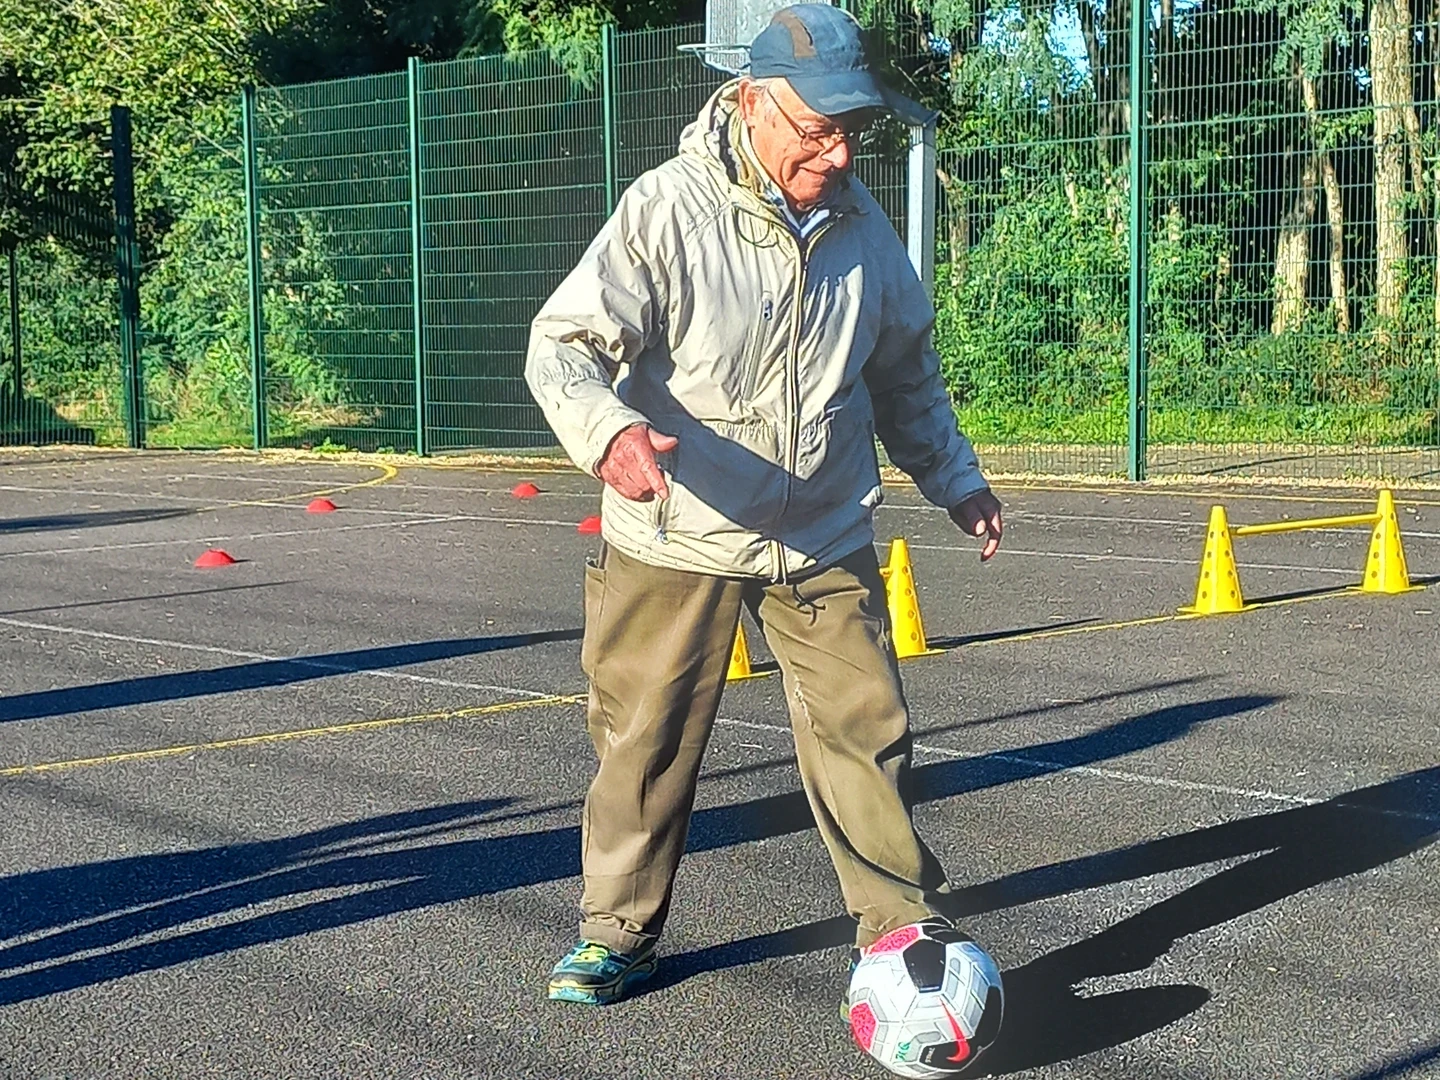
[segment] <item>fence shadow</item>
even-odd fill
[[[159,593],[111,597],[101,599],[37,606],[28,608],[0,611],[0,617],[11,617],[20,615],[118,605],[238,592],[246,592],[288,586],[298,583],[294,578],[281,580]]]
[[[1440,1063],[1440,1042],[1432,1042],[1430,1045],[1407,1054],[1395,1055],[1380,1065],[1360,1073],[1348,1074],[1343,1080],[1384,1080],[1408,1076],[1429,1065]]]
[[[0,519],[0,535],[54,531],[71,531],[160,521],[193,515],[195,510],[188,508],[152,508],[63,514],[41,517]]]
[[[14,875],[0,880],[0,941],[23,939],[0,950],[0,1006],[267,943],[404,912],[579,875],[580,830],[575,825],[510,835],[464,836],[512,805],[512,800],[491,798],[375,817],[275,840],[116,859]],[[1083,736],[915,770],[920,798],[934,800],[1009,783],[1180,738],[1196,724],[1261,707],[1275,698],[1225,698],[1139,714]],[[694,814],[688,850],[712,850],[807,829],[814,825],[802,793],[795,793],[706,809]],[[839,921],[819,928],[776,935],[767,943],[743,942],[668,962],[677,975],[729,966],[785,951],[825,946]],[[1031,754],[1039,765],[1016,764]]]
[[[203,670],[142,677],[0,697],[0,722],[31,720],[77,712],[120,707],[289,685],[325,677],[386,669],[560,641],[578,641],[583,634],[579,628],[516,635],[451,639],[337,652],[270,661],[259,661]]]

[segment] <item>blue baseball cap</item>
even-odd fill
[[[754,78],[784,78],[808,107],[830,118],[858,111],[883,111],[893,113],[909,123],[927,124],[935,114],[884,86],[872,73],[858,22],[849,13],[824,1],[794,4],[777,12],[768,26],[758,34],[751,45],[749,75]]]

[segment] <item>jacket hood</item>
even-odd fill
[[[719,87],[698,113],[697,118],[684,128],[678,145],[679,153],[705,158],[726,169],[725,154],[726,132],[738,106],[739,79],[734,79]]]

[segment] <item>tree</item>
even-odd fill
[[[1413,107],[1409,0],[1370,0],[1370,73],[1372,92],[1376,234],[1375,311],[1382,323],[1398,322],[1403,308],[1406,264],[1409,252],[1406,204],[1407,127]]]

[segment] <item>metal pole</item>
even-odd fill
[[[607,215],[613,212],[618,202],[617,181],[617,154],[614,56],[615,48],[615,32],[613,24],[607,23],[602,26],[602,112],[605,201]]]
[[[138,347],[139,329],[139,282],[140,262],[136,230],[131,112],[127,107],[113,106],[111,112],[117,277],[119,286],[121,363],[125,417],[129,445],[133,448],[142,448],[145,440],[144,419],[144,388]]]
[[[1146,478],[1148,455],[1148,368],[1146,319],[1147,311],[1148,208],[1147,114],[1149,62],[1149,0],[1131,0],[1129,175],[1130,199],[1129,260],[1129,355],[1128,476],[1138,482]]]
[[[933,293],[934,277],[936,212],[936,126],[933,121],[925,125],[910,127],[910,143],[907,164],[907,246],[911,262],[927,293]]]
[[[24,403],[21,328],[19,302],[18,247],[12,244],[8,250],[9,329],[11,341],[12,372],[14,380],[14,397],[17,422],[22,422]]]
[[[256,135],[256,90],[247,86],[242,93],[242,133],[246,216],[249,356],[251,365],[253,434],[254,449],[260,450],[268,446],[267,397],[265,390],[265,351],[264,332],[258,155]]]
[[[409,114],[410,212],[412,267],[412,317],[414,329],[415,427],[415,448],[417,455],[427,455],[427,405],[424,354],[424,290],[422,188],[419,76],[420,70],[418,58],[411,57],[407,65],[407,83]]]

